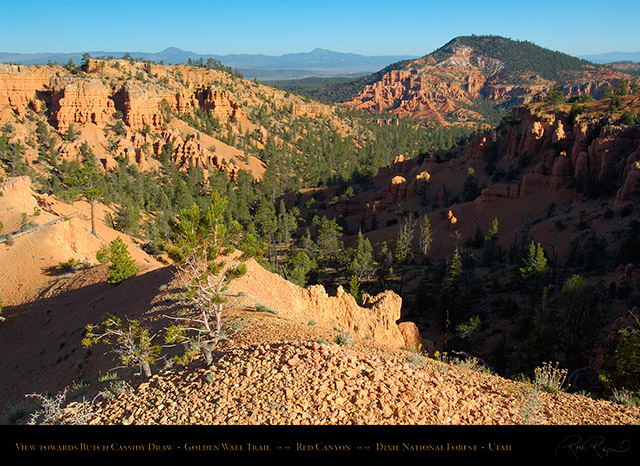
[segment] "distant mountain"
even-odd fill
[[[224,55],[200,54],[171,47],[159,52],[88,52],[92,58],[107,57],[121,58],[128,53],[133,59],[149,60],[165,64],[186,64],[190,60],[216,60],[227,66],[242,71],[246,78],[273,79],[299,78],[313,76],[350,76],[368,74],[396,62],[415,57],[394,55],[388,56],[366,56],[349,53],[343,53],[317,48],[311,52],[286,54],[279,56],[271,56],[259,54],[236,54]],[[76,65],[80,63],[85,52],[69,53],[48,53],[26,54],[0,52],[0,62],[30,65],[53,63],[64,64],[72,60]]]
[[[605,64],[617,62],[631,62],[640,63],[640,52],[613,52],[609,53],[581,56],[580,58],[599,64]]]

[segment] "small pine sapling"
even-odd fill
[[[142,327],[138,320],[131,320],[125,323],[118,317],[107,313],[100,325],[87,324],[86,333],[82,343],[85,348],[92,346],[101,341],[108,345],[112,346],[112,351],[119,355],[122,363],[126,366],[139,365],[146,377],[151,377],[151,367],[160,353],[162,346],[152,344],[152,337],[147,329]]]
[[[186,348],[184,355],[175,359],[181,364],[187,363],[199,353],[203,354],[207,366],[213,362],[213,350],[221,340],[226,339],[222,324],[223,310],[228,299],[227,290],[230,282],[246,273],[246,266],[243,261],[249,256],[245,253],[231,257],[236,245],[240,240],[241,227],[237,221],[226,222],[224,214],[227,206],[227,200],[215,192],[207,210],[203,211],[195,203],[192,208],[180,211],[173,230],[173,241],[167,251],[178,267],[186,291],[183,296],[188,304],[196,311],[196,315],[189,317],[171,317],[181,323],[167,328],[166,344],[183,344]]]
[[[119,237],[110,242],[110,250],[109,259],[110,263],[108,271],[108,282],[115,285],[135,275],[138,271],[134,261],[131,257],[127,247],[123,240]]]

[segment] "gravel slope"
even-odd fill
[[[640,410],[567,393],[553,394],[536,392],[523,384],[427,358],[419,358],[407,351],[390,351],[365,341],[342,345],[335,343],[335,332],[289,321],[268,314],[244,313],[244,329],[231,342],[221,346],[214,364],[208,368],[198,361],[187,368],[179,366],[157,374],[114,399],[96,401],[90,424],[231,425],[505,425],[529,424],[572,425],[640,425]]]

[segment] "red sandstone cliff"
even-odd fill
[[[531,101],[536,94],[544,93],[557,79],[540,76],[534,68],[517,76],[510,75],[508,63],[490,56],[487,50],[476,49],[455,41],[431,54],[405,64],[382,75],[379,79],[363,88],[358,95],[344,104],[355,108],[393,113],[398,115],[437,121],[444,124],[465,122],[475,125],[482,124],[486,119],[475,105],[486,100],[497,105],[516,106]],[[600,98],[605,86],[618,84],[621,79],[633,80],[633,76],[606,68],[586,67],[580,70],[570,70],[562,73],[561,85],[564,94],[570,96],[588,94]]]

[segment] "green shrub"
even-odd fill
[[[256,311],[260,312],[264,312],[276,315],[278,314],[277,311],[274,310],[267,306],[263,304],[256,304],[255,309],[256,307]]]
[[[78,266],[81,262],[81,261],[72,257],[65,262],[60,262],[56,267],[56,269],[61,270],[72,270]]]
[[[350,333],[344,330],[340,330],[336,336],[335,341],[337,345],[343,346],[350,345],[352,342],[352,337]]]

